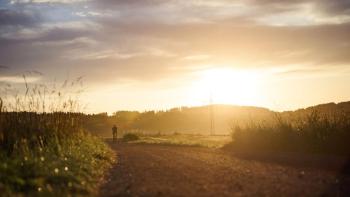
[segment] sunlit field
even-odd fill
[[[145,136],[140,135],[140,139],[133,141],[133,143],[146,143],[153,144],[172,145],[199,146],[203,147],[216,148],[220,148],[232,141],[231,140],[231,136],[226,135],[220,136],[215,136],[188,134],[175,134],[171,135]]]

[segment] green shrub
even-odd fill
[[[123,136],[123,141],[127,141],[126,142],[130,141],[134,141],[139,140],[139,136],[136,134],[132,133],[128,133]]]

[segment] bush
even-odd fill
[[[347,142],[350,138],[350,113],[340,112],[332,114],[323,114],[316,111],[312,111],[304,116],[300,116],[296,118],[281,117],[283,116],[276,113],[276,114],[272,122],[256,122],[252,121],[244,126],[240,125],[232,125],[232,144],[238,149],[281,151],[306,152],[316,153],[339,154],[345,155],[350,153],[350,143]]]
[[[123,141],[127,142],[130,141],[134,141],[139,140],[139,136],[136,134],[132,133],[128,133],[123,136]]]

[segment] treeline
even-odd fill
[[[289,121],[297,121],[306,119],[309,114],[315,111],[320,113],[329,115],[338,113],[343,111],[347,112],[350,111],[350,101],[338,104],[332,103],[320,105],[294,111],[280,112],[274,112],[264,108],[244,106],[220,105],[193,107],[183,107],[162,111],[147,111],[143,112],[133,111],[118,111],[109,116],[107,113],[84,115],[84,127],[91,132],[104,137],[111,137],[111,129],[114,124],[118,126],[120,133],[133,132],[137,132],[147,134],[172,134],[176,133],[193,134],[209,134],[211,130],[211,122],[213,119],[213,132],[218,135],[227,134],[231,134],[231,129],[232,125],[238,125],[243,126],[249,123],[262,123],[267,124],[275,121],[276,114]],[[211,109],[213,112],[211,115]]]
[[[230,126],[232,122],[245,122],[251,119],[260,120],[267,119],[272,112],[264,108],[222,105],[212,105],[214,106],[186,107],[175,108],[164,111],[147,111],[143,112],[131,111],[119,111],[110,116],[106,113],[87,115],[85,117],[84,124],[86,129],[101,136],[110,137],[111,133],[111,128],[115,123],[118,127],[120,132],[135,132],[147,134],[172,134],[176,133],[193,134],[209,134],[211,127],[211,119],[213,119],[215,134],[230,134]],[[213,115],[210,114],[210,110],[213,110]]]

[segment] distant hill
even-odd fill
[[[334,102],[322,104],[317,105],[293,111],[289,111],[289,112],[300,113],[307,113],[313,111],[315,111],[323,113],[330,113],[343,111],[344,112],[350,112],[350,101],[346,101],[348,102],[344,102],[334,103]]]
[[[222,105],[216,104],[218,105],[183,108],[179,108],[179,116],[183,115],[184,117],[182,123],[183,128],[178,128],[176,132],[202,133],[209,134],[211,129],[211,118],[213,119],[213,130],[214,134],[226,134],[230,132],[230,128],[233,123],[242,122],[246,122],[253,119],[256,120],[262,120],[266,119],[271,116],[273,112],[266,108],[249,106]],[[177,122],[176,125],[181,125],[181,122]],[[213,112],[213,116],[211,117],[211,109]],[[164,113],[172,112],[170,111]]]
[[[343,111],[350,112],[350,101],[346,102],[342,102],[335,104],[337,103],[332,103],[322,104],[311,107],[306,108],[306,110],[316,110],[325,112],[330,111],[338,111],[342,110]]]

